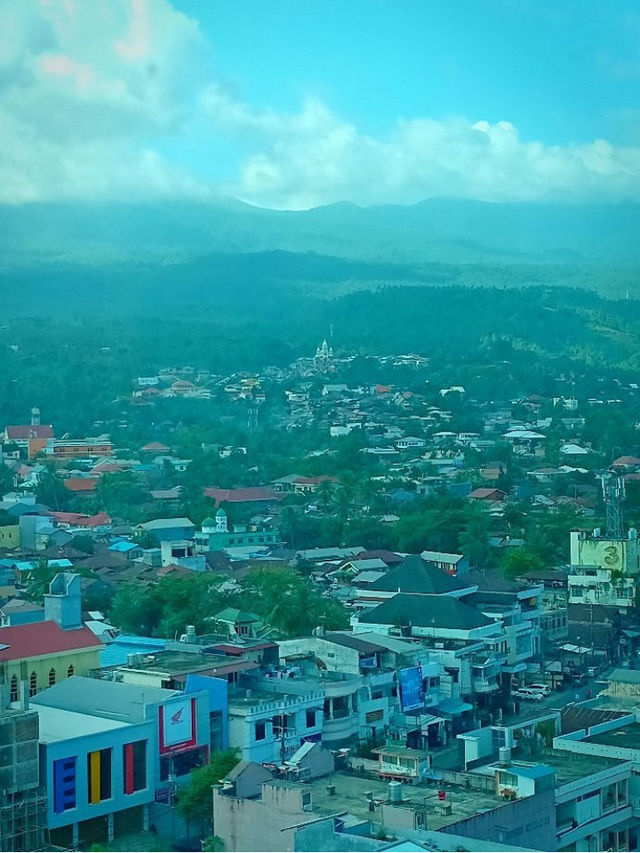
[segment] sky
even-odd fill
[[[502,201],[614,202],[640,199],[640,3],[633,0],[257,0],[0,0],[0,202],[13,204],[78,199],[130,201],[180,199],[207,201],[234,198],[263,207],[302,209],[344,200],[364,205],[387,203],[410,204],[432,196]]]

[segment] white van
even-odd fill
[[[548,696],[552,694],[552,689],[547,685],[540,683],[531,683],[526,686],[527,689],[532,690],[539,692],[544,696]]]
[[[544,698],[544,694],[539,691],[533,690],[528,687],[524,687],[519,690],[514,692],[512,695],[516,698],[527,700],[536,701],[540,701]]]

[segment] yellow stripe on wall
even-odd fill
[[[100,751],[95,751],[90,754],[90,801],[92,804],[99,803],[101,799],[100,770],[101,759],[100,755]]]

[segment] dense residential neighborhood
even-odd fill
[[[0,478],[0,596],[1,726],[16,747],[2,767],[8,796],[0,808],[2,849],[81,848],[147,838],[183,849],[337,850],[459,849],[634,850],[640,839],[640,743],[635,728],[640,725],[640,547],[633,519],[640,518],[640,425],[627,419],[638,403],[639,387],[603,379],[586,398],[577,393],[580,377],[558,375],[554,396],[536,393],[514,400],[479,399],[457,382],[435,387],[428,359],[412,354],[358,358],[324,339],[313,353],[285,366],[219,377],[194,365],[132,378],[128,420],[97,423],[91,435],[74,433],[73,423],[51,423],[35,404],[22,423],[3,425]],[[218,428],[207,431],[171,418],[176,397],[198,407],[217,407]]]
[[[392,0],[0,0],[0,853],[638,853],[640,840],[640,0]]]

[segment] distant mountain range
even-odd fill
[[[475,264],[633,265],[640,262],[640,204],[630,203],[605,206],[586,206],[533,203],[490,203],[433,199],[411,206],[386,205],[364,208],[345,202],[300,212],[260,209],[234,201],[209,205],[192,202],[116,203],[42,203],[18,206],[0,206],[0,249],[5,266],[55,258],[96,262],[151,255],[168,261],[212,253],[246,253],[279,250],[297,253],[311,253],[368,262],[413,265],[436,263]]]

